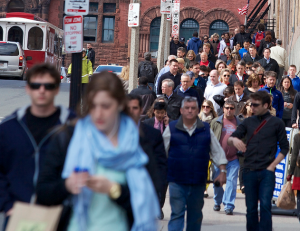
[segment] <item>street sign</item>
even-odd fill
[[[129,5],[128,22],[128,27],[138,27],[139,25],[140,9],[140,4],[138,3],[132,3]]]
[[[171,21],[171,13],[169,14],[167,14],[167,20],[170,21]]]
[[[89,0],[65,0],[65,14],[70,15],[87,15],[89,12]]]
[[[172,17],[172,34],[173,38],[175,36],[179,36],[179,30],[180,14],[180,0],[173,0],[173,4]]]
[[[161,5],[160,10],[161,14],[170,14],[172,10],[172,0],[161,0]]]
[[[65,16],[64,19],[64,36],[65,52],[68,53],[77,53],[82,51],[83,47],[83,17],[79,15],[77,16]]]

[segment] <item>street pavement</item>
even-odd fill
[[[205,202],[203,210],[203,216],[202,231],[242,231],[246,230],[246,216],[245,218],[246,211],[244,195],[240,193],[237,194],[234,213],[234,216],[227,216],[223,210],[223,205],[220,212],[216,212],[212,209],[214,204],[212,196],[213,192],[211,184],[208,190],[209,198],[205,199]],[[29,104],[30,100],[25,91],[25,82],[17,80],[6,80],[0,79],[0,121],[4,117],[10,114],[18,108]],[[300,231],[300,225],[296,217],[276,215],[273,215],[273,223],[274,231]],[[60,91],[55,102],[58,105],[68,106],[69,100],[69,84],[65,83],[61,84]],[[165,216],[164,220],[159,221],[159,231],[168,231],[167,227],[171,212],[169,201],[169,195],[167,195],[166,202],[163,209]],[[3,214],[0,214],[0,227],[2,227],[3,218]]]

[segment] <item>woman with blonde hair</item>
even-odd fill
[[[233,88],[233,85],[229,82],[230,74],[230,70],[227,68],[226,68],[222,70],[220,75],[221,79],[220,77],[220,82],[221,82],[227,85],[228,86],[232,86]]]
[[[128,94],[129,80],[129,66],[124,66],[122,69],[120,76],[120,78],[122,81],[123,87],[126,93],[127,94]]]
[[[187,53],[186,57],[191,61],[195,61],[196,57],[196,55],[194,51],[193,50],[189,50]]]
[[[248,96],[252,93],[257,92],[260,88],[261,90],[261,85],[260,87],[261,82],[259,76],[256,74],[251,74],[248,79],[246,84],[247,86],[244,91]]]

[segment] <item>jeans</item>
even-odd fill
[[[275,185],[275,173],[271,171],[267,170],[260,170],[252,171],[246,167],[243,174],[244,180],[246,201],[247,213],[246,217],[247,221],[247,231],[272,231],[272,225],[271,202]],[[260,222],[258,216],[258,200],[260,200]]]
[[[234,210],[235,206],[234,205],[236,197],[237,183],[238,174],[240,166],[238,161],[240,160],[236,159],[232,161],[229,161],[226,167],[227,172],[226,181],[226,186],[225,191],[224,193],[223,187],[215,187],[215,185],[213,185],[214,191],[214,201],[215,205],[219,205],[223,202],[225,211],[227,209]],[[218,177],[220,173],[220,169],[216,166],[214,164],[214,170],[213,180],[214,180]]]
[[[184,227],[184,222],[185,210],[187,210],[187,226],[186,231],[200,231],[203,217],[202,210],[204,203],[204,192],[206,187],[205,184],[201,185],[190,185],[178,184],[170,181],[169,186],[170,201],[171,209],[171,218],[168,225],[168,231],[182,231]]]

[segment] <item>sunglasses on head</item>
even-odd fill
[[[234,110],[236,108],[232,107],[223,107],[227,110]]]
[[[261,105],[262,104],[252,103],[251,102],[250,107],[254,106],[252,107],[257,107]]]
[[[45,86],[43,87],[47,90],[53,90],[57,88],[57,85],[54,83],[29,83],[29,85],[30,89],[35,90],[41,89],[40,88],[41,86]]]

